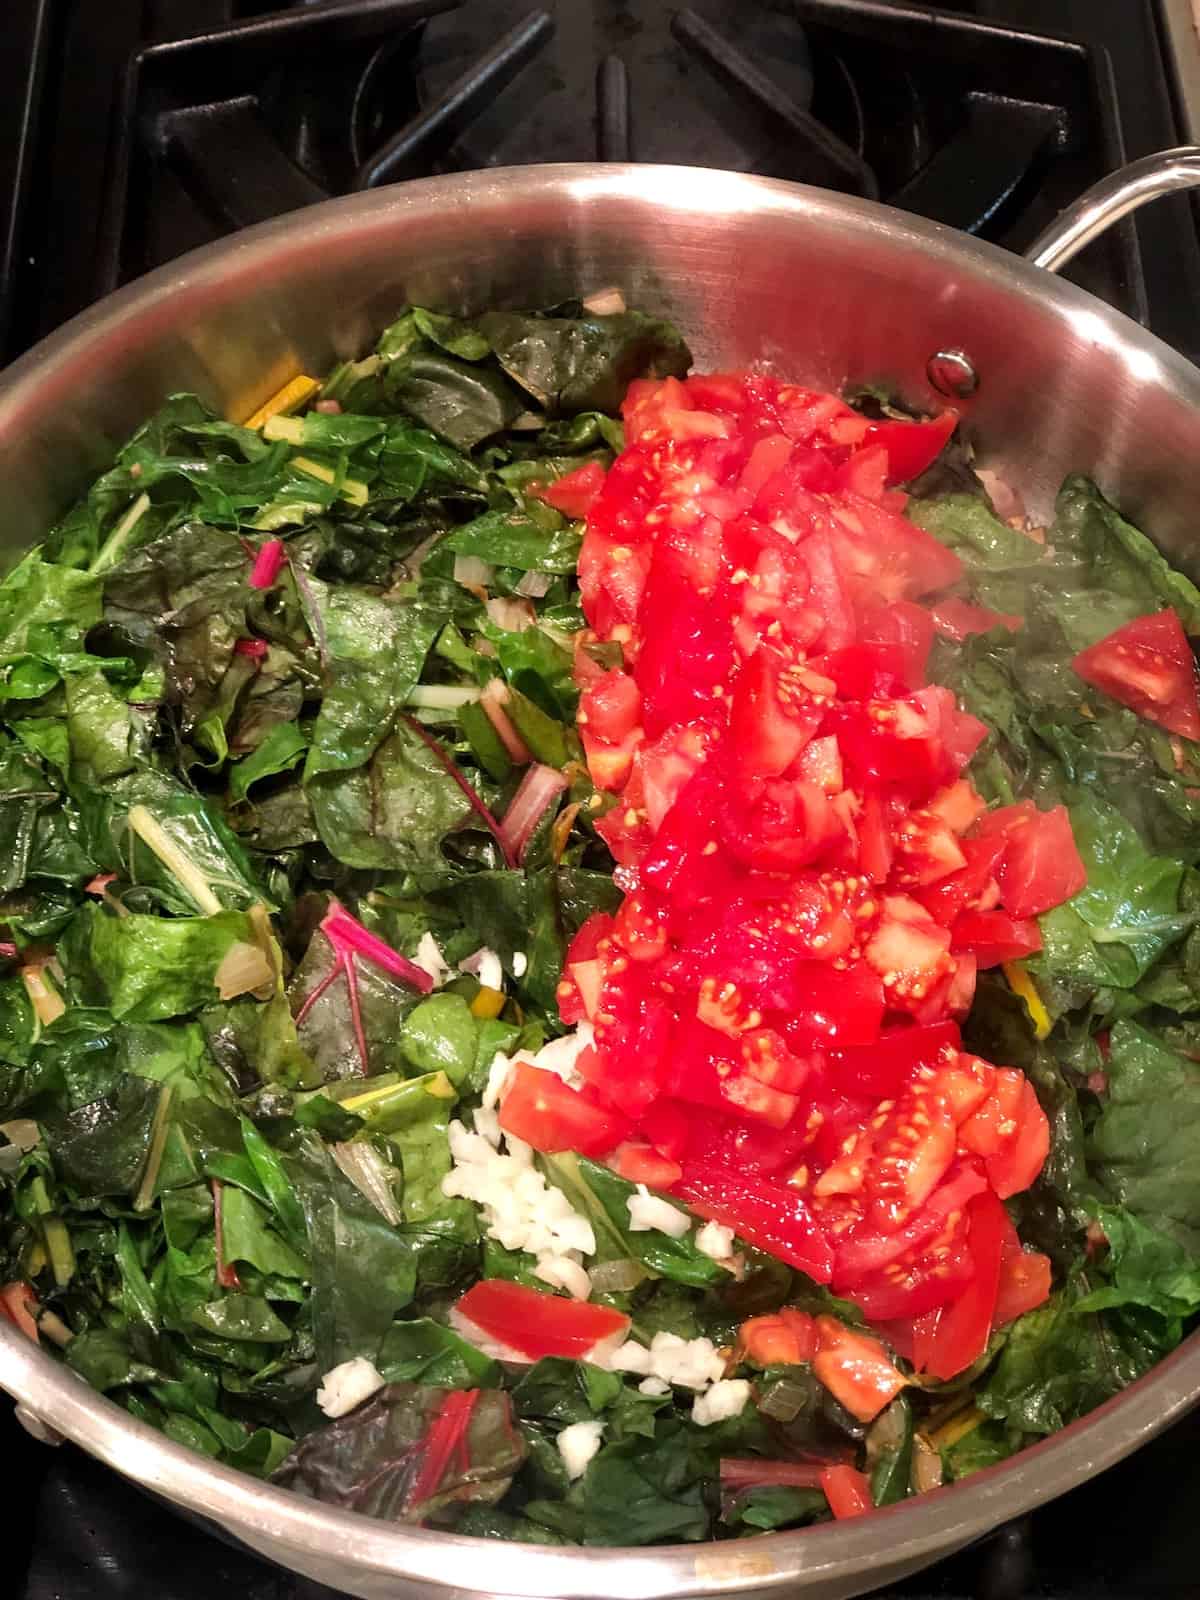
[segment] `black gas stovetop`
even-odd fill
[[[5,0],[0,38],[0,361],[11,358],[116,285],[229,231],[331,195],[429,173],[544,160],[672,161],[753,171],[870,195],[1019,250],[1083,187],[1122,161],[1180,141],[1162,49],[1162,0],[961,0],[955,11],[878,0],[524,0]],[[0,1458],[8,1462],[2,1593],[16,1600],[205,1600],[222,1591],[247,1600],[337,1600],[328,1590],[281,1573],[183,1521],[72,1449],[36,1445],[0,1399]],[[1116,1470],[886,1594],[978,1600],[1135,1600],[1200,1593],[1200,1535],[1190,1482],[1200,1445],[1200,1413]],[[1200,236],[1189,200],[1163,201],[1084,253],[1069,274],[1192,356],[1200,357]]]

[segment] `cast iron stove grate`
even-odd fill
[[[428,173],[546,160],[672,161],[758,172],[870,195],[1020,250],[1070,198],[1124,157],[1107,54],[1074,42],[884,0],[744,0],[736,6],[705,0],[679,10],[616,0],[564,0],[545,10],[521,0],[324,0],[271,12],[223,0],[179,0],[161,11],[175,33],[132,53],[116,113],[97,248],[62,253],[51,298],[55,321],[162,261],[226,232],[334,194]],[[1132,226],[1089,251],[1078,272],[1086,286],[1144,320],[1144,289]],[[219,24],[176,37],[190,10],[224,13]]]

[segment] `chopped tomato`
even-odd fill
[[[776,652],[760,645],[738,676],[734,688],[730,719],[730,734],[737,768],[744,774],[777,777],[788,769],[820,726],[824,711],[835,686],[799,663],[789,663]]]
[[[819,1282],[828,1282],[832,1271],[832,1253],[816,1226],[804,1197],[795,1188],[701,1161],[685,1161],[682,1180],[675,1190],[698,1214],[731,1227],[750,1244],[777,1256]]]
[[[810,1362],[817,1350],[817,1334],[814,1320],[810,1315],[785,1307],[777,1313],[750,1319],[742,1324],[738,1332],[737,1347],[747,1359],[764,1368],[775,1365],[793,1365]]]
[[[881,445],[887,452],[889,464],[888,481],[892,483],[906,483],[919,476],[935,461],[954,431],[958,421],[957,412],[948,410],[937,417],[923,422],[893,419],[870,423],[864,436],[863,445]]]
[[[998,1197],[986,1190],[969,1202],[967,1242],[972,1262],[972,1275],[957,1298],[942,1307],[928,1350],[924,1352],[924,1372],[946,1381],[969,1367],[986,1349],[994,1319],[1007,1217]]]
[[[816,1319],[818,1350],[812,1361],[814,1375],[857,1420],[870,1423],[901,1391],[908,1382],[893,1364],[885,1348],[877,1339],[849,1328],[836,1318],[822,1315]]]
[[[851,1213],[849,1219],[853,1224],[837,1237],[835,1266],[832,1281],[835,1291],[853,1293],[859,1284],[906,1256],[915,1260],[916,1253],[944,1231],[950,1218],[973,1197],[987,1188],[987,1180],[981,1167],[964,1161],[951,1169],[922,1208],[898,1226],[883,1229],[855,1219],[857,1213]]]
[[[1175,610],[1168,610],[1134,619],[1075,657],[1071,665],[1079,676],[1147,719],[1191,740],[1200,740],[1200,707],[1198,703],[1195,664],[1191,647]]]
[[[867,962],[880,976],[888,1006],[900,1009],[916,1009],[934,986],[952,971],[949,933],[934,922],[919,903],[905,896],[895,895],[884,899],[880,921],[864,952]]]
[[[599,674],[588,681],[581,696],[579,720],[595,738],[617,745],[635,730],[640,721],[641,709],[641,695],[634,678],[624,671],[613,669]]]
[[[550,1356],[584,1359],[599,1344],[619,1336],[629,1329],[630,1318],[610,1308],[532,1289],[508,1280],[487,1279],[477,1282],[455,1303],[454,1311],[492,1338],[534,1360]]]
[[[868,1094],[874,1098],[896,1099],[911,1076],[947,1066],[956,1059],[961,1043],[958,1026],[950,1021],[925,1026],[901,1026],[888,1029],[870,1044],[830,1051],[828,1058],[831,1071],[837,1074],[837,1081],[847,1092]]]
[[[1016,1134],[998,1153],[985,1161],[989,1179],[997,1195],[1003,1199],[1029,1188],[1041,1171],[1049,1154],[1050,1138],[1048,1121],[1031,1083],[1025,1079],[1018,1113]]]
[[[899,601],[887,607],[875,603],[859,604],[858,639],[864,643],[894,644],[899,650],[903,668],[904,685],[909,690],[919,689],[925,684],[927,663],[934,636],[934,625],[930,612],[923,606],[911,601]]]
[[[924,530],[897,513],[858,494],[844,493],[833,510],[839,532],[836,546],[845,572],[853,575],[868,592],[889,602],[920,597],[955,584],[962,576],[964,566],[957,555]]]
[[[500,1106],[500,1127],[546,1154],[572,1150],[587,1156],[604,1155],[620,1142],[627,1127],[622,1118],[587,1099],[552,1072],[518,1060],[512,1069]]]
[[[907,497],[895,487],[933,459],[955,421],[873,423],[838,400],[757,373],[637,382],[625,400],[627,446],[601,480],[589,507],[578,572],[587,625],[573,655],[583,743],[593,780],[610,794],[591,822],[618,862],[624,900],[616,918],[591,919],[570,947],[557,994],[564,1023],[590,1022],[594,1036],[575,1061],[584,1086],[576,1091],[526,1064],[512,1073],[500,1119],[538,1147],[596,1154],[633,1179],[665,1188],[760,1248],[857,1299],[873,1318],[908,1326],[957,1303],[976,1270],[966,1219],[973,1198],[1015,1193],[1032,1182],[1045,1156],[1048,1126],[1024,1077],[963,1051],[956,1024],[970,1006],[978,968],[1037,948],[1036,916],[1083,884],[1066,814],[1025,803],[990,814],[963,771],[988,731],[926,674],[935,628],[953,637],[1012,621],[947,594],[962,578],[959,558],[903,515]],[[777,1318],[754,1332],[792,1353]]]
[[[1014,1069],[997,1069],[991,1095],[959,1129],[959,1141],[963,1148],[984,1158],[990,1183],[1002,1199],[1029,1187],[1041,1170],[1049,1151],[1049,1125],[1032,1086],[1022,1073]]]
[[[38,1307],[37,1299],[31,1287],[24,1282],[14,1281],[0,1288],[0,1316],[6,1319],[35,1343],[39,1342],[38,1326],[35,1317]]]
[[[869,1481],[864,1473],[847,1464],[837,1464],[821,1469],[820,1481],[831,1511],[837,1520],[863,1515],[873,1509]]]
[[[1051,1286],[1051,1263],[1046,1255],[1023,1248],[1014,1226],[1005,1212],[999,1279],[993,1325],[1001,1328],[1025,1312],[1036,1308],[1048,1299]]]
[[[952,949],[956,952],[964,950],[974,953],[979,970],[986,969],[1039,952],[1042,948],[1042,938],[1036,920],[1015,918],[1002,911],[963,911],[952,925]]]
[[[609,1158],[609,1166],[627,1181],[662,1190],[670,1190],[683,1174],[679,1163],[668,1158],[648,1144],[627,1143],[620,1144]]]
[[[584,518],[604,485],[605,469],[599,462],[590,462],[566,474],[554,482],[533,491],[544,501],[570,518]]]
[[[675,1163],[680,1161],[688,1149],[692,1120],[685,1109],[678,1103],[663,1099],[659,1099],[643,1113],[640,1122],[640,1131],[660,1154]]]
[[[1061,804],[1044,813],[1031,806],[1005,808],[1010,815],[1004,827],[1005,848],[996,868],[1003,906],[1016,918],[1036,917],[1069,899],[1087,885],[1086,871],[1075,846],[1069,814]],[[1001,812],[988,821],[994,826]]]

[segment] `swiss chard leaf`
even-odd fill
[[[1133,1021],[1119,1021],[1111,1030],[1107,1070],[1108,1090],[1103,1109],[1090,1130],[1087,1155],[1097,1178],[1110,1197],[1138,1221],[1166,1235],[1194,1257],[1200,1255],[1200,1066],[1164,1045],[1149,1029]]]
[[[683,376],[691,364],[691,353],[672,325],[636,311],[572,318],[494,311],[479,317],[475,323],[507,373],[541,405],[553,412],[617,411],[630,381],[641,376]]]
[[[444,1410],[454,1391],[418,1384],[392,1383],[352,1413],[310,1433],[274,1473],[274,1481],[311,1498],[389,1520],[405,1522],[445,1521],[448,1513],[471,1502],[491,1505],[501,1498],[525,1457],[520,1433],[512,1426],[508,1396],[502,1390],[480,1390],[474,1397],[465,1425],[450,1435],[451,1448],[441,1451],[437,1429],[446,1427]],[[442,1469],[426,1487],[426,1462],[431,1458],[442,1461]]]

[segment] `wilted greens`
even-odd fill
[[[465,320],[414,307],[385,331],[373,353],[332,372],[312,409],[249,428],[217,418],[195,396],[174,395],[0,591],[0,1285],[31,1284],[38,1330],[76,1372],[178,1442],[322,1500],[394,1519],[443,1522],[475,1536],[552,1544],[643,1544],[747,1535],[826,1519],[826,1496],[796,1479],[721,1487],[721,1458],[866,1463],[876,1505],[993,1463],[1108,1398],[1178,1343],[1200,1307],[1200,765],[1196,750],[1091,691],[1069,668],[1072,655],[1132,617],[1168,604],[1200,630],[1200,593],[1082,479],[1068,480],[1043,543],[999,519],[965,458],[940,463],[909,511],[964,559],[963,597],[1024,618],[1024,627],[939,644],[931,673],[992,729],[970,772],[988,800],[1065,801],[1089,875],[1086,890],[1042,919],[1044,950],[1025,970],[1050,1026],[1039,1029],[1007,979],[985,975],[968,1028],[975,1049],[1029,1073],[1051,1122],[1052,1153],[1035,1188],[1011,1203],[1023,1238],[1054,1261],[1054,1296],[998,1332],[977,1370],[948,1385],[914,1382],[866,1431],[802,1365],[749,1369],[758,1405],[709,1428],[692,1423],[689,1394],[558,1358],[513,1369],[466,1343],[447,1319],[454,1298],[483,1275],[537,1285],[533,1258],[482,1236],[474,1205],[446,1195],[451,1121],[479,1102],[495,1054],[535,1049],[561,1030],[555,996],[566,943],[591,913],[620,900],[594,823],[607,801],[592,788],[575,725],[576,566],[583,530],[535,491],[622,449],[619,403],[632,378],[683,374],[691,358],[674,328],[634,310],[599,317],[572,305]],[[858,1313],[777,1261],[747,1249],[740,1281],[686,1237],[630,1228],[631,1185],[604,1165],[560,1154],[537,1169],[595,1229],[597,1265],[618,1275],[597,1297],[628,1313],[641,1341],[661,1332],[733,1346],[740,1323],[786,1304],[855,1321]],[[531,833],[514,843],[502,823],[523,779],[512,741],[564,779]],[[355,1356],[373,1361],[387,1386],[332,1423],[315,1400],[324,1373]],[[603,1421],[605,1446],[574,1480],[554,1442],[564,1426]],[[503,992],[480,980],[477,952],[499,958]]]

